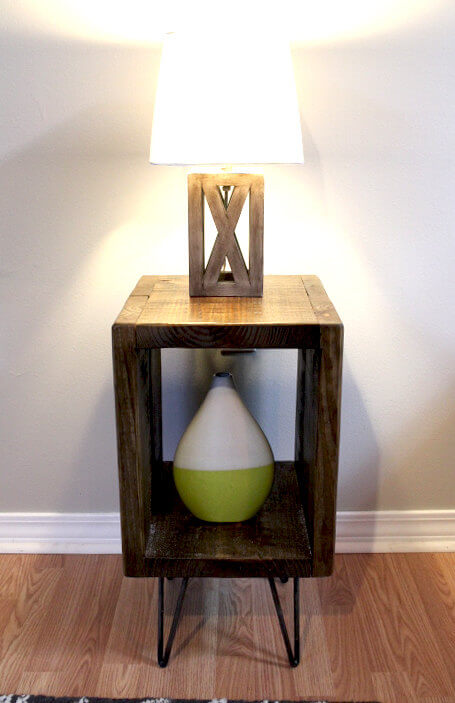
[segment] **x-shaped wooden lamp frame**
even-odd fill
[[[189,264],[189,288],[190,296],[228,296],[261,297],[263,290],[263,240],[264,218],[264,180],[262,175],[222,173],[220,174],[189,174],[188,179]],[[237,223],[249,193],[249,259],[247,267],[235,233]],[[207,202],[216,225],[217,236],[211,253],[206,265],[204,249],[204,197]],[[233,191],[229,202],[225,206],[220,189],[224,186],[233,186]],[[232,274],[231,280],[224,280],[221,271],[226,257],[229,262]]]

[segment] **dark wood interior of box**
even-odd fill
[[[277,462],[274,482],[270,495],[257,515],[247,522],[217,524],[205,523],[194,517],[182,503],[171,481],[167,482],[168,500],[163,496],[162,509],[152,512],[146,551],[149,575],[184,576],[222,576],[226,577],[247,576],[311,576],[311,554],[305,518],[295,469],[291,462]],[[166,473],[172,472],[172,463],[165,462]]]

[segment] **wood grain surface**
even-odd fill
[[[150,510],[150,476],[144,472],[138,472],[137,467],[145,448],[141,435],[148,415],[145,404],[148,393],[148,385],[141,382],[143,354],[137,355],[136,348],[135,323],[147,300],[147,296],[131,296],[114,323],[112,330],[112,340],[118,463],[122,533],[122,546],[125,562],[125,569],[131,575],[143,573],[143,556],[145,548],[147,517]]]
[[[188,175],[189,272],[189,291],[191,296],[236,296],[261,296],[263,287],[264,190],[264,179],[262,175],[229,173],[205,174],[192,173]],[[239,245],[235,230],[244,205],[249,194],[249,260],[247,266]],[[209,259],[205,263],[204,242],[204,197],[208,205],[216,227],[217,235]],[[231,270],[231,280],[224,280],[221,273],[223,264],[227,257]],[[233,188],[229,202],[225,205],[220,189],[223,185]]]
[[[186,278],[181,276],[145,276],[140,279],[113,326],[113,347],[122,538],[125,574],[131,576],[257,576],[326,576],[331,573],[335,539],[335,515],[338,459],[343,327],[319,279],[314,276],[266,276],[263,298],[189,298]],[[196,522],[175,497],[170,468],[162,461],[161,374],[161,347],[251,348],[257,346],[272,348],[298,348],[295,462],[293,467],[280,466],[271,495],[256,519],[239,525],[207,527]]]
[[[297,382],[297,399],[295,445],[295,465],[306,515],[311,548],[313,556],[313,576],[326,576],[331,573],[335,542],[335,523],[340,423],[342,354],[343,342],[343,329],[340,325],[321,329],[321,349],[300,349],[298,353]]]
[[[455,625],[455,554],[409,554],[401,555],[337,555],[333,578],[301,580],[302,661],[298,669],[289,668],[266,579],[195,579],[190,582],[169,666],[161,670],[156,663],[157,579],[124,579],[120,556],[0,555],[0,691],[64,696],[214,698],[289,700],[315,699],[342,700],[377,700],[383,703],[455,703],[454,639]],[[166,584],[165,625],[168,629],[180,582],[176,580]],[[277,584],[287,619],[292,613],[292,586]]]
[[[227,209],[222,200],[219,187],[214,183],[204,185],[204,190],[207,203],[212,214],[217,231],[217,235],[206,267],[202,282],[205,295],[212,289],[218,285],[218,281],[223,263],[226,257],[229,261],[235,286],[247,291],[249,284],[248,272],[235,232],[236,227],[250,188],[246,185],[234,187]]]
[[[188,294],[188,280],[186,276],[161,277],[155,282],[146,305],[136,324],[140,326],[151,325],[179,326],[184,325],[238,325],[245,324],[258,325],[292,325],[317,323],[317,318],[301,276],[265,276],[264,295],[261,299],[254,298],[212,299],[191,299]]]
[[[136,323],[137,346],[144,347],[235,348],[239,347],[288,348],[315,345],[319,344],[319,323],[301,276],[265,276],[264,281],[264,292],[262,298],[235,297],[231,298],[190,298],[188,294],[188,278],[183,276],[171,277],[163,277],[154,284],[153,289]]]

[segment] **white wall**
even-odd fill
[[[304,124],[305,167],[266,168],[265,273],[316,273],[321,277],[346,326],[339,506],[341,510],[455,508],[455,324],[453,276],[455,265],[455,6],[452,0],[352,2],[325,4],[318,18],[310,17],[312,3],[301,3],[293,55]],[[152,110],[159,58],[158,44],[145,41],[139,2],[111,3],[103,18],[101,2],[0,2],[0,185],[1,285],[0,511],[112,511],[118,508],[110,340],[110,326],[136,280],[142,273],[187,273],[186,169],[151,167],[147,161]],[[261,422],[279,458],[292,457],[295,360],[293,352],[260,353],[230,362],[244,397]],[[216,353],[168,351],[164,357],[165,449],[168,459],[207,386],[209,375],[224,363]]]

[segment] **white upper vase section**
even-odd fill
[[[206,397],[181,439],[177,448],[174,460],[175,467],[187,469],[213,471],[254,468],[271,464],[274,460],[271,448],[259,425],[244,404],[236,390],[230,373],[215,375]]]

